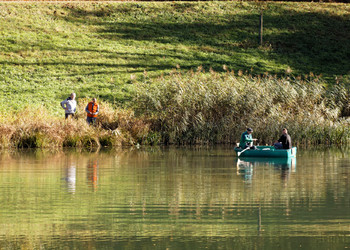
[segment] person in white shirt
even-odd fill
[[[65,108],[65,119],[66,119],[70,116],[74,117],[74,115],[76,111],[76,101],[75,99],[76,95],[75,93],[71,93],[70,97],[69,97],[65,100],[61,102],[61,106],[64,110]]]

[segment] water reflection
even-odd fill
[[[218,249],[222,248],[231,249],[248,245],[250,249],[295,249],[301,246],[312,246],[306,249],[318,249],[324,245],[331,249],[342,249],[349,247],[350,215],[350,180],[350,151],[343,155],[336,151],[300,151],[298,158],[298,171],[296,171],[296,162],[276,159],[236,159],[231,149],[171,148],[146,150],[142,148],[99,153],[79,152],[54,154],[0,155],[0,186],[3,191],[0,196],[1,208],[0,220],[4,226],[0,234],[0,248],[15,249],[65,248],[72,249],[87,249],[96,247],[106,249],[167,249]],[[261,245],[252,243],[258,238]]]
[[[291,158],[236,158],[237,175],[241,176],[247,184],[251,183],[253,175],[254,168],[259,167],[267,167],[272,168],[276,171],[280,171],[281,175],[280,175],[282,180],[287,181],[291,172],[296,172],[296,158]]]
[[[237,175],[238,175],[242,176],[244,180],[248,183],[250,183],[252,179],[253,171],[253,163],[248,161],[240,160],[242,159],[237,159]]]
[[[87,165],[87,182],[89,187],[94,191],[96,191],[97,187],[98,177],[98,164],[97,160],[89,160],[89,161]]]
[[[68,192],[74,194],[76,190],[76,167],[75,163],[68,163],[65,169],[65,175],[64,179],[66,183],[66,187]]]

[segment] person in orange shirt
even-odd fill
[[[88,124],[95,124],[96,122],[97,117],[99,112],[99,106],[97,102],[96,98],[93,98],[91,102],[89,102],[85,109],[85,110],[87,113],[87,120]]]

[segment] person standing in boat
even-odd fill
[[[285,128],[283,128],[281,137],[274,143],[274,147],[277,149],[290,149],[292,148],[292,144],[290,135],[288,134],[288,130]]]
[[[255,149],[255,148],[252,144],[254,143],[252,142],[257,140],[258,139],[253,139],[252,136],[253,129],[251,128],[247,128],[247,132],[246,130],[241,136],[239,147],[243,149],[250,147],[251,149]]]

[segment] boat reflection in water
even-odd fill
[[[254,170],[255,168],[259,167],[259,168],[267,166],[273,168],[274,170],[281,171],[281,178],[284,180],[288,179],[290,172],[296,172],[296,157],[290,158],[237,158],[236,161],[237,171],[237,175],[242,176],[245,182],[250,183],[252,179]]]

